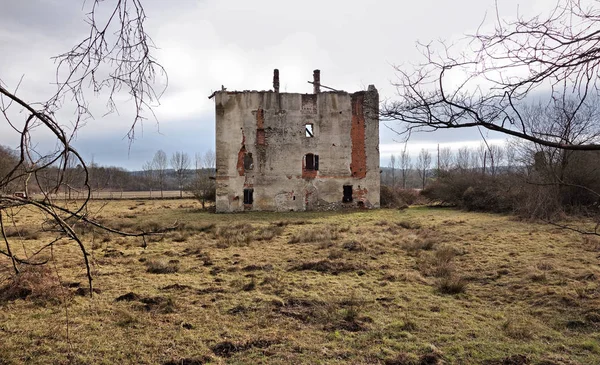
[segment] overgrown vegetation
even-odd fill
[[[178,222],[174,230],[148,237],[146,249],[140,238],[101,234],[82,227],[81,233],[89,249],[96,288],[92,299],[87,294],[86,275],[75,247],[57,244],[53,252],[62,258],[38,257],[49,262],[14,275],[9,258],[0,258],[0,360],[4,363],[159,363],[244,363],[295,364],[333,363],[416,364],[526,364],[591,364],[600,362],[598,330],[600,325],[597,255],[600,249],[599,240],[541,224],[517,222],[509,217],[427,207],[351,212],[260,213],[217,215],[201,211],[199,201],[190,200],[109,202],[101,212],[103,222],[138,230],[167,228]],[[40,232],[40,238],[27,240],[27,252],[46,241],[48,232]],[[16,229],[42,218],[31,215],[19,222]],[[23,249],[15,245],[19,257],[27,257]]]

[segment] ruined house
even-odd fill
[[[342,91],[322,91],[319,69],[314,71],[313,80],[314,94],[284,93],[279,91],[279,71],[274,70],[273,91],[217,91],[213,95],[216,107],[216,212],[235,212],[247,210],[262,211],[295,211],[337,209],[348,207],[378,208],[380,203],[380,193],[378,91],[372,84],[367,90],[350,93]]]

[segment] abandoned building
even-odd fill
[[[337,209],[345,207],[379,208],[380,193],[378,91],[372,84],[367,90],[350,93],[334,90],[321,85],[319,69],[314,71],[312,83],[315,91],[311,94],[287,93],[279,92],[279,71],[274,70],[273,91],[217,91],[213,95],[216,107],[216,212],[259,211],[295,211]]]

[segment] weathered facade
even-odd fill
[[[371,84],[367,91],[351,93],[336,91],[321,92],[319,70],[314,71],[314,94],[279,93],[279,72],[275,70],[273,83],[274,91],[219,91],[214,94],[216,109],[216,212],[234,212],[247,210],[284,211],[295,211],[329,209],[348,207],[379,208],[380,198],[378,92]]]

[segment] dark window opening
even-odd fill
[[[319,156],[310,153],[305,155],[305,169],[308,170],[313,170],[318,171],[319,169]]]
[[[305,125],[305,136],[311,138],[309,137],[314,137],[313,123],[308,123],[306,124]]]
[[[253,160],[252,153],[246,153],[244,156],[244,169],[247,170],[252,170],[253,168]]]
[[[344,185],[343,188],[343,203],[352,202],[352,199],[353,201],[352,192],[353,188],[352,185]]]
[[[244,204],[253,204],[253,189],[244,189]]]

